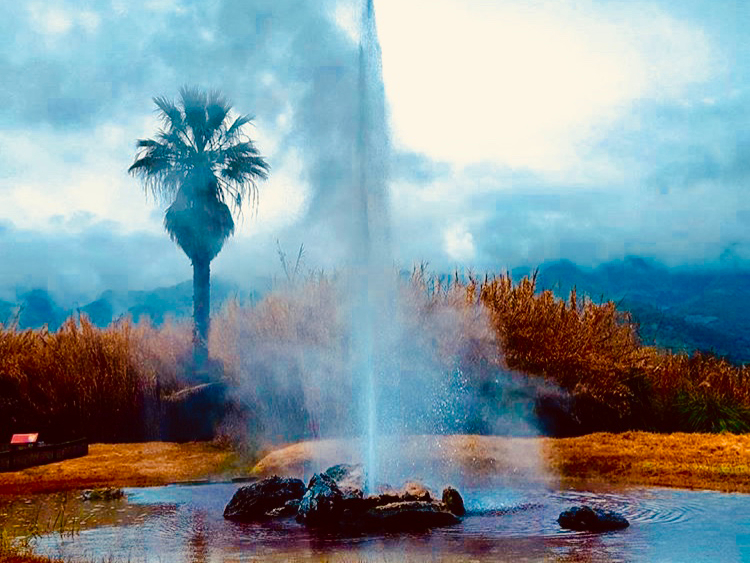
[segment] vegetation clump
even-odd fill
[[[733,365],[723,359],[704,353],[674,353],[640,344],[637,325],[628,313],[618,310],[613,302],[595,303],[588,299],[579,299],[574,288],[567,301],[556,299],[550,291],[535,292],[535,277],[525,278],[516,284],[506,275],[479,283],[471,281],[466,287],[467,294],[478,294],[480,301],[488,310],[509,368],[542,377],[563,389],[572,399],[571,415],[579,422],[578,432],[638,430],[665,432],[750,432],[750,372],[747,367]]]
[[[406,417],[409,433],[431,432],[488,434],[509,432],[498,423],[503,408],[541,421],[544,434],[575,435],[598,431],[644,430],[662,432],[750,432],[750,392],[748,369],[710,355],[674,353],[640,344],[637,325],[611,302],[595,303],[572,292],[565,301],[546,291],[537,293],[534,276],[513,282],[509,276],[442,280],[416,268],[410,277],[399,278],[396,318],[400,333],[391,338],[392,351],[380,373],[398,372],[399,379],[383,381],[388,389],[397,384],[423,416]],[[34,431],[46,442],[86,436],[94,443],[161,439],[167,399],[190,385],[193,337],[189,322],[168,322],[159,327],[123,320],[100,330],[83,317],[68,319],[57,332],[0,327],[0,440],[7,443],[12,433]],[[256,303],[228,302],[214,320],[209,342],[210,355],[222,364],[223,377],[236,405],[218,433],[245,444],[261,438],[277,443],[334,435],[357,416],[351,400],[357,383],[352,376],[349,326],[337,277],[320,274],[278,287]]]
[[[155,373],[144,364],[137,342],[137,331],[128,322],[101,329],[95,327],[83,316],[80,320],[68,319],[57,332],[51,333],[45,329],[19,331],[4,327],[0,331],[0,437],[6,444],[14,432],[38,432],[45,442],[63,441],[86,436],[93,441],[130,441],[144,438],[148,422],[148,400],[155,392]]]

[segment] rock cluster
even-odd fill
[[[628,520],[624,517],[616,512],[597,508],[593,508],[586,506],[580,506],[571,508],[561,513],[558,518],[558,522],[562,528],[579,531],[588,531],[599,532],[615,530],[626,528],[629,526]]]
[[[442,501],[435,500],[427,489],[417,483],[407,483],[401,491],[390,490],[377,495],[364,496],[364,473],[361,466],[341,464],[313,476],[306,488],[299,479],[285,479],[273,477],[239,489],[225,509],[224,518],[239,520],[255,520],[286,516],[295,516],[297,521],[308,527],[323,528],[349,529],[353,531],[425,529],[457,523],[465,511],[462,497],[453,487],[443,490]]]
[[[250,521],[295,514],[299,505],[299,501],[305,493],[305,485],[300,479],[282,478],[275,476],[238,489],[224,511],[224,517],[228,519]]]

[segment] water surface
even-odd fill
[[[36,539],[37,552],[80,561],[110,559],[137,562],[320,561],[669,561],[750,561],[750,495],[642,488],[621,491],[463,490],[467,506],[472,512],[460,524],[423,533],[354,535],[309,531],[290,519],[265,523],[239,523],[223,520],[222,510],[240,484],[220,484],[126,489],[127,500],[81,504],[74,495],[40,495],[30,500],[0,500],[0,525],[9,530],[28,527],[28,519],[52,519],[65,505],[64,525]],[[564,508],[583,503],[622,512],[632,523],[628,529],[611,533],[593,534],[561,530],[555,519]]]

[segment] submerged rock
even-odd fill
[[[84,490],[81,494],[81,500],[86,501],[107,501],[118,500],[124,498],[125,494],[123,490],[118,488],[107,487],[109,488],[101,488]]]
[[[299,501],[305,493],[305,484],[300,480],[275,476],[241,488],[237,490],[224,511],[224,517],[229,519],[250,521],[285,515],[292,516],[296,511],[298,505],[293,503]]]
[[[463,516],[466,512],[463,500],[459,492],[455,489],[451,487],[447,487],[443,490],[442,497],[442,502],[448,511],[457,516]]]
[[[617,512],[584,506],[571,508],[561,513],[558,518],[558,522],[562,528],[580,531],[588,531],[599,532],[623,529],[629,526],[628,520]]]

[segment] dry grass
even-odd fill
[[[627,432],[619,434],[601,433],[566,439],[542,439],[551,470],[558,472],[565,482],[598,481],[602,482],[697,489],[708,489],[720,491],[750,493],[750,435],[722,434],[676,433],[667,435],[642,432]]]
[[[44,440],[49,441],[85,436],[95,440],[121,441],[140,437],[143,432],[147,395],[153,394],[155,375],[140,364],[136,338],[128,323],[99,330],[82,317],[79,324],[70,319],[54,334],[44,330],[17,331],[10,329],[0,329],[0,430],[2,442],[8,440],[11,432],[40,431]]]
[[[242,473],[248,462],[239,457],[229,447],[208,443],[192,443],[180,444],[157,442],[110,444],[92,444],[88,456],[30,468],[16,472],[0,473],[0,495],[25,495],[38,493],[110,486],[125,487],[135,487],[165,485],[172,482],[231,476]]]
[[[385,335],[385,365],[375,367],[381,373],[399,373],[400,394],[419,400],[403,418],[416,426],[407,429],[416,434],[430,431],[492,433],[504,406],[498,402],[505,390],[501,374],[506,367],[528,376],[523,385],[537,393],[549,392],[540,382],[552,383],[576,426],[571,432],[643,430],[665,432],[750,432],[750,371],[710,356],[673,354],[640,345],[634,321],[611,302],[597,304],[571,293],[567,300],[556,299],[550,292],[537,292],[533,276],[515,283],[507,276],[442,282],[418,267],[409,279],[399,278],[395,285],[399,297],[397,309],[392,312],[396,328]],[[100,330],[83,318],[68,321],[57,331],[0,329],[0,444],[13,432],[40,431],[45,442],[86,435],[94,443],[158,439],[163,415],[160,398],[187,385],[192,334],[189,321],[167,323],[159,327],[122,322]],[[357,417],[350,398],[356,394],[350,322],[342,281],[334,276],[319,275],[276,289],[255,305],[230,303],[214,317],[209,345],[211,356],[223,364],[225,378],[240,404],[243,417],[232,421],[227,431],[246,444],[259,437],[276,443],[352,433],[351,421]],[[457,403],[453,376],[460,376],[460,384],[477,396],[486,414],[472,418],[478,409],[468,408],[464,421],[434,412],[423,418],[415,415],[441,400]]]
[[[548,470],[546,477],[560,478],[563,484],[592,482],[750,492],[750,435],[679,433],[667,435],[638,432],[627,432],[622,434],[599,433],[573,438],[512,438],[493,436],[412,436],[403,438],[401,446],[416,455],[459,466],[468,474],[535,472],[536,455]],[[168,443],[140,443],[136,444],[93,444],[88,456],[33,468],[18,472],[0,473],[0,495],[27,494],[109,486],[150,486],[207,478],[225,478],[250,474],[252,460],[240,458],[228,448],[209,443],[172,444]],[[253,474],[263,477],[274,474],[296,476],[304,475],[305,467],[328,458],[334,462],[355,461],[357,448],[348,440],[323,440],[302,442],[272,451],[254,466]]]
[[[14,548],[9,548],[3,551],[0,551],[0,563],[63,563],[59,560],[55,560],[25,552]]]
[[[125,320],[102,329],[94,326],[83,316],[76,320],[71,317],[54,334],[45,329],[20,331],[0,325],[0,443],[7,443],[12,433],[39,432],[42,440],[50,442],[86,437],[91,441],[119,442],[141,440],[156,437],[159,431],[159,402],[161,397],[184,385],[186,368],[183,358],[190,357],[190,328],[188,323],[178,324],[167,323],[158,329],[145,322],[136,326]]]
[[[627,312],[618,311],[613,302],[597,304],[588,299],[579,299],[574,289],[567,301],[556,299],[550,291],[536,292],[535,278],[525,278],[515,285],[507,275],[465,285],[467,296],[478,294],[480,302],[488,309],[508,367],[528,374],[541,376],[568,392],[574,400],[574,415],[581,423],[580,432],[603,430],[618,431],[635,429],[665,432],[677,431],[700,432],[750,432],[750,369],[734,366],[721,359],[698,353],[691,356],[671,353],[640,345],[636,325]]]

